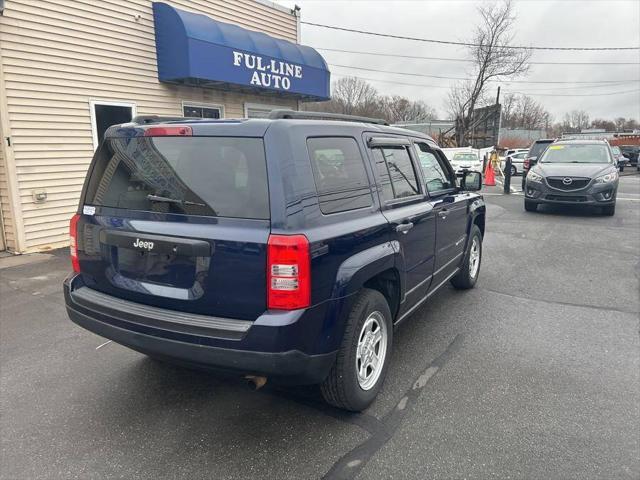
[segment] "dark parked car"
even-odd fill
[[[548,146],[556,140],[553,139],[541,139],[535,141],[531,146],[523,162],[522,173],[522,187],[524,191],[525,185],[525,180],[529,169],[533,167],[536,163],[538,158],[542,155]]]
[[[623,145],[619,147],[623,155],[629,159],[629,164],[634,166],[640,167],[639,157],[640,155],[640,146],[636,145]]]
[[[619,146],[611,146],[611,150],[618,169],[622,172],[624,171],[625,166],[629,165],[629,159],[622,155],[622,152]]]
[[[604,214],[614,216],[619,177],[617,167],[608,142],[595,140],[566,140],[556,142],[550,145],[539,159],[536,166],[530,169],[526,179],[524,207],[528,211],[536,211],[538,204],[565,204],[601,207]]]
[[[63,282],[68,316],[81,327],[148,355],[181,364],[234,372],[262,385],[267,377],[291,383],[319,383],[325,399],[335,406],[356,411],[366,408],[378,393],[389,365],[394,328],[449,281],[455,288],[472,289],[479,275],[486,210],[480,194],[481,173],[468,171],[458,186],[454,171],[437,144],[428,136],[360,118],[327,119],[327,114],[274,111],[269,119],[237,120],[146,120],[110,127],[92,162],[77,213],[70,222],[73,273]]]

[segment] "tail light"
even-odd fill
[[[309,242],[304,235],[270,235],[268,240],[267,255],[267,287],[268,293],[267,304],[269,309],[276,309],[291,310],[305,308],[310,305],[310,294],[311,290]]]
[[[75,272],[80,272],[80,268],[78,254],[78,239],[77,224],[80,217],[80,214],[75,214],[70,221],[70,254],[73,270]]]
[[[170,136],[193,136],[192,128],[188,126],[170,126],[168,127],[151,127],[146,129],[144,133],[144,137]]]
[[[530,162],[529,158],[525,158],[523,162],[523,168],[528,170],[530,167]]]

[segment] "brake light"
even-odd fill
[[[80,214],[75,214],[70,221],[70,254],[73,270],[75,272],[80,273],[80,268],[78,254],[78,239],[77,224],[80,217]]]
[[[305,235],[270,235],[268,240],[267,253],[267,288],[268,292],[267,305],[269,309],[276,309],[291,310],[305,308],[310,305],[311,282],[310,273],[310,260],[309,243]]]
[[[193,136],[192,128],[188,126],[170,126],[168,127],[151,127],[146,129],[144,135],[146,137],[171,136]]]
[[[529,169],[530,166],[530,162],[529,158],[525,158],[523,162],[523,168],[525,169]]]

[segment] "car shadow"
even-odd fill
[[[561,216],[586,217],[591,217],[595,216],[600,217],[606,217],[601,210],[601,207],[565,205],[539,204],[537,209],[538,213],[550,215]]]

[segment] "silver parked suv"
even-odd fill
[[[601,207],[604,215],[614,215],[619,176],[615,160],[608,142],[595,140],[568,140],[555,142],[549,146],[539,159],[536,165],[530,169],[526,177],[524,206],[526,211],[536,211],[539,204],[568,204]]]

